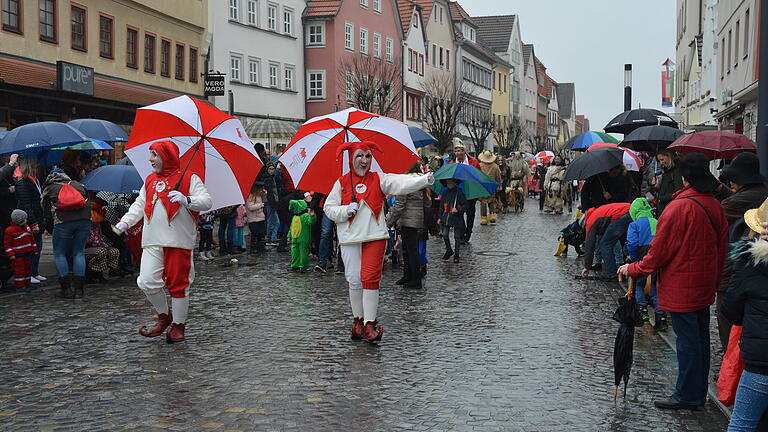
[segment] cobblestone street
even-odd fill
[[[672,393],[676,372],[676,355],[647,325],[636,334],[635,360],[626,399],[613,400],[613,345],[618,324],[612,320],[617,288],[597,281],[578,281],[573,278],[580,268],[573,249],[567,259],[552,257],[558,231],[568,223],[568,216],[542,215],[530,199],[524,215],[505,214],[497,226],[477,227],[462,264],[442,263],[442,239],[429,241],[430,266],[424,291],[413,291],[394,286],[400,271],[385,269],[379,312],[386,333],[378,346],[349,340],[350,314],[344,276],[286,273],[287,256],[271,250],[258,257],[241,256],[238,266],[196,263],[198,276],[192,290],[186,342],[169,346],[162,338],[146,339],[136,333],[138,326],[151,323],[151,309],[132,279],[87,290],[85,300],[60,301],[51,290],[0,296],[0,430],[89,430],[396,431],[723,431],[726,419],[710,401],[702,412],[665,412],[654,409],[652,401]]]

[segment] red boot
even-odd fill
[[[370,322],[365,323],[364,329],[362,335],[362,337],[365,341],[370,342],[380,341],[382,337],[384,330],[382,326],[378,326],[378,320]]]
[[[170,328],[166,333],[166,343],[173,343],[183,341],[184,339],[185,324],[181,324],[173,323]]]
[[[167,314],[159,314],[157,322],[154,325],[149,331],[146,326],[142,326],[139,330],[139,334],[146,337],[156,337],[161,335],[165,330],[172,322],[172,317],[170,312]]]
[[[358,340],[362,339],[364,329],[363,318],[359,317],[355,317],[353,323],[351,333],[351,339]]]

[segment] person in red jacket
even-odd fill
[[[691,153],[680,163],[685,188],[675,193],[658,220],[656,235],[650,245],[650,250],[642,260],[619,267],[619,273],[638,279],[657,271],[658,277],[657,293],[659,305],[662,310],[670,312],[673,328],[677,336],[677,352],[679,372],[675,391],[669,399],[654,401],[655,406],[662,409],[697,409],[706,403],[710,362],[710,306],[714,303],[715,295],[721,277],[727,247],[728,223],[721,205],[712,193],[720,184],[709,171],[709,160],[701,153]]]
[[[600,245],[602,238],[612,224],[629,213],[630,203],[613,203],[594,208],[590,208],[584,216],[585,226],[585,232],[584,267],[581,273],[581,277],[586,277],[591,270],[594,270],[593,263],[595,262],[599,263],[607,258],[613,260],[613,266],[603,266],[615,269],[617,264],[615,256],[611,256],[605,257],[603,251]],[[616,274],[610,274],[606,272],[604,279],[615,280]],[[610,251],[615,254],[617,253],[614,246],[615,241],[610,245]],[[626,227],[624,231],[626,234]]]
[[[15,287],[17,292],[30,292],[32,273],[31,262],[31,258],[38,250],[32,231],[27,224],[27,215],[25,211],[16,208],[11,214],[11,224],[4,230],[4,249],[11,262],[13,272]]]

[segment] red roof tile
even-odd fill
[[[458,2],[453,1],[449,3],[450,11],[451,15],[454,20],[463,20],[467,21],[474,26],[477,27],[476,23],[472,19],[468,13],[464,10]]]
[[[435,0],[414,0],[412,1],[422,7],[422,12],[423,20],[425,23],[429,21]]]
[[[410,0],[397,0],[400,18],[400,22],[402,26],[403,33],[403,37],[406,37],[408,33],[409,27],[411,23],[411,19],[413,15],[413,11],[415,6],[414,2]]]
[[[338,12],[340,8],[341,4],[341,0],[309,0],[307,10],[305,16],[310,17],[318,17],[335,16]]]

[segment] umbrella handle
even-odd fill
[[[172,190],[178,190],[184,177],[184,175],[189,167],[196,154],[199,150],[205,138],[206,137],[201,137],[201,138],[195,146],[195,149],[187,164],[184,169],[181,173],[181,175],[177,183],[173,188]]]

